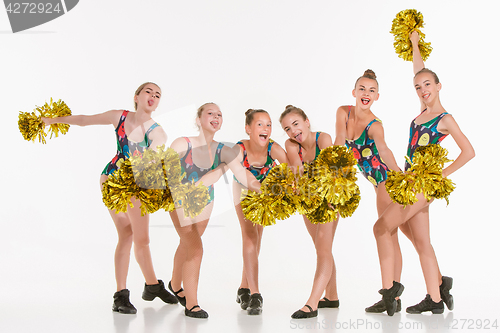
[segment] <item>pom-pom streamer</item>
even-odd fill
[[[422,13],[418,12],[414,9],[408,9],[399,12],[393,20],[392,25],[391,32],[394,36],[394,48],[399,57],[406,61],[413,61],[413,51],[412,44],[410,40],[410,34],[414,31],[418,31],[420,38],[418,45],[423,60],[426,61],[432,50],[431,43],[424,41],[425,35],[421,30],[424,24]]]
[[[45,103],[42,107],[37,107],[32,113],[24,112],[20,112],[18,123],[19,129],[25,140],[35,142],[36,139],[44,144],[46,143],[46,137],[49,132],[51,139],[54,134],[58,138],[59,133],[64,134],[68,132],[70,125],[58,123],[50,125],[47,129],[41,119],[43,117],[51,118],[67,116],[71,115],[71,111],[64,101],[59,100],[55,103],[51,97],[50,103]]]
[[[437,144],[430,144],[416,149],[413,158],[413,162],[410,162],[411,168],[405,172],[401,172],[389,171],[386,183],[386,189],[393,202],[400,204],[404,206],[413,204],[418,201],[417,194],[421,192],[428,201],[432,198],[442,199],[443,197],[449,205],[449,196],[455,187],[453,182],[449,179],[442,176],[442,171],[445,163],[453,161],[447,158],[447,150]]]

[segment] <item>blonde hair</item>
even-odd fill
[[[142,84],[136,89],[135,96],[138,96],[142,90],[143,90],[146,85],[151,84],[155,85],[156,86],[161,90],[161,89],[156,83],[150,82],[146,82]],[[137,110],[137,103],[134,98],[134,110]]]
[[[366,78],[370,79],[375,80],[376,84],[377,82],[377,88],[378,86],[378,81],[376,79],[376,75],[374,71],[370,69],[367,69],[362,76],[361,76],[357,79],[355,83],[355,88],[358,82],[361,78]]]
[[[201,118],[202,113],[206,106],[210,105],[214,105],[216,106],[218,105],[212,102],[207,102],[209,103],[205,103],[198,108],[197,111],[196,118]],[[200,126],[196,123],[196,126],[198,130],[200,130]]]
[[[297,114],[303,118],[303,120],[307,120],[308,118],[304,111],[303,110],[292,105],[287,105],[285,108],[285,109],[280,116],[279,121],[281,123],[284,117],[291,113],[293,113]]]

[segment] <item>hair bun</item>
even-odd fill
[[[285,110],[292,108],[296,108],[292,105],[287,105],[285,108]]]
[[[368,69],[364,72],[363,77],[364,77],[372,79],[376,79],[376,75],[374,71],[370,69]]]
[[[251,113],[254,112],[254,109],[249,109],[245,112],[245,116],[247,116]]]

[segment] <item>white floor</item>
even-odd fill
[[[405,262],[402,281],[406,288],[402,296],[403,312],[390,317],[385,314],[366,314],[364,308],[379,300],[380,282],[375,242],[371,240],[371,221],[360,216],[340,222],[333,249],[338,271],[338,285],[341,305],[339,309],[320,309],[318,318],[303,320],[291,320],[290,315],[304,304],[308,297],[315,268],[314,249],[299,216],[265,229],[260,264],[260,286],[264,299],[263,313],[259,316],[248,316],[234,300],[239,283],[241,264],[239,225],[232,210],[221,212],[213,218],[204,236],[205,251],[199,287],[199,303],[210,315],[209,320],[199,320],[185,317],[181,305],[166,305],[158,299],[148,302],[142,300],[143,279],[136,263],[132,257],[128,286],[131,291],[131,300],[138,310],[137,315],[123,315],[111,311],[112,297],[115,290],[113,270],[114,228],[104,209],[95,209],[99,219],[83,220],[64,221],[55,219],[42,226],[31,223],[32,232],[21,238],[5,236],[1,246],[9,248],[9,254],[1,259],[3,270],[1,277],[0,332],[213,332],[217,331],[244,332],[324,331],[338,329],[343,331],[396,332],[424,331],[429,332],[456,331],[484,328],[497,329],[499,316],[495,306],[499,293],[494,268],[482,267],[488,259],[464,256],[462,251],[466,251],[459,239],[451,239],[443,248],[445,230],[436,228],[435,247],[444,274],[454,276],[455,311],[446,311],[441,315],[409,315],[404,312],[405,307],[419,302],[426,294],[417,256],[407,240],[401,240]],[[158,277],[168,282],[172,265],[172,258],[178,239],[166,213],[158,212],[152,216],[150,229],[152,253]],[[70,222],[73,226],[47,237],[47,225],[52,224],[60,226]],[[100,226],[102,232],[97,235],[91,230]],[[81,218],[93,212],[81,213]]]

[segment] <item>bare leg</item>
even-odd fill
[[[174,268],[172,282],[172,286],[174,290],[180,289],[178,282],[173,280],[181,276],[181,281],[184,286],[184,292],[186,299],[186,309],[191,309],[193,306],[198,305],[197,292],[199,277],[201,262],[203,254],[203,249],[201,237],[206,229],[209,219],[181,227],[177,212],[171,212],[170,215],[177,232],[180,237],[180,242],[174,260]],[[200,311],[200,308],[197,308],[192,311]]]
[[[311,293],[307,303],[313,310],[317,309],[318,303],[324,290],[325,290],[329,284],[329,290],[331,293],[331,300],[336,300],[338,297],[336,287],[336,276],[334,273],[334,261],[332,253],[332,249],[333,241],[336,229],[338,223],[338,219],[328,223],[322,224],[313,224],[304,216],[304,221],[307,229],[313,240],[316,249],[317,259],[317,263],[315,276]],[[305,306],[300,310],[307,312],[310,310]]]

